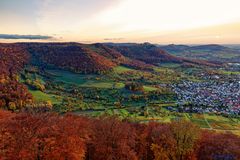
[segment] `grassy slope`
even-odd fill
[[[50,101],[54,104],[58,104],[62,101],[62,97],[50,94],[44,93],[40,91],[36,90],[31,90],[31,89],[29,90],[30,92],[33,96],[35,101],[39,102]]]
[[[118,83],[116,83],[110,80],[102,80],[100,76],[96,75],[86,75],[74,73],[68,71],[54,70],[49,70],[50,73],[56,75],[56,77],[55,77],[57,81],[61,81],[68,84],[74,84],[82,87],[86,87],[103,88],[123,88],[124,86],[124,84],[120,82]],[[123,70],[122,68],[121,70]]]

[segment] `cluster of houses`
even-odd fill
[[[208,113],[214,113],[231,114],[240,115],[240,80],[235,80],[237,81],[227,82],[212,81],[200,82],[184,81],[180,84],[176,84],[172,85],[173,90],[177,95],[178,102],[179,106],[178,110],[184,111],[185,112]]]

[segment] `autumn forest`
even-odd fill
[[[197,159],[201,160],[222,159],[240,159],[240,139],[238,136],[228,133],[223,134],[201,129],[192,123],[184,121],[173,122],[169,124],[152,122],[148,124],[144,124],[134,123],[127,120],[120,120],[115,117],[102,117],[95,119],[67,114],[63,116],[51,113],[35,113],[31,111],[17,114],[6,111],[0,111],[0,125],[1,129],[0,134],[0,155],[1,159],[72,159],[80,160],[82,159],[91,160],[135,160],[139,159],[144,160],[192,160]]]

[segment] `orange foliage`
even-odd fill
[[[197,151],[197,158],[200,160],[204,160],[223,159],[229,159],[236,160],[240,159],[240,137],[229,133],[221,134],[213,132],[205,131],[204,133],[203,131],[201,138],[199,139]]]
[[[74,116],[69,115],[62,117],[52,114],[47,114],[31,115],[26,113],[22,113],[10,118],[6,119],[6,121],[1,121],[0,142],[0,157],[4,157],[10,159],[57,159],[55,160],[64,159],[77,159],[79,160],[84,159],[86,148],[86,142],[88,139],[88,120]]]
[[[63,159],[76,160],[154,160],[193,160],[197,159],[201,160],[224,159],[240,159],[240,137],[229,133],[224,134],[202,131],[190,122],[180,121],[172,123],[167,123],[163,124],[159,123],[139,124],[120,120],[115,117],[102,117],[98,119],[89,118],[67,114],[62,116],[51,113],[41,113],[27,112],[18,114],[0,110],[0,159],[44,159],[59,160]]]
[[[28,53],[24,47],[17,44],[1,44],[0,47],[0,108],[5,107],[12,110],[19,109],[26,105],[26,103],[30,102],[32,100],[32,96],[24,85],[19,83],[17,77],[17,73],[23,69],[24,65],[28,62],[29,58],[29,54]]]
[[[111,70],[117,64],[112,61],[112,60],[107,58],[91,49],[87,48],[85,45],[81,45],[76,43],[55,43],[53,44],[49,43],[45,44],[41,44],[37,43],[38,44],[27,44],[28,49],[30,53],[40,61],[45,63],[54,65],[60,68],[71,70],[75,72],[88,73],[102,73]]]
[[[89,146],[88,158],[92,160],[137,160],[137,157],[134,146],[135,144],[135,138],[136,136],[134,128],[128,123],[126,122],[122,122],[115,118],[103,118],[105,119],[98,120],[94,122],[93,127],[94,131],[94,135]]]

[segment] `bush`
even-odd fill
[[[143,91],[143,85],[139,83],[135,82],[129,82],[125,84],[125,88],[128,90],[133,91]]]

